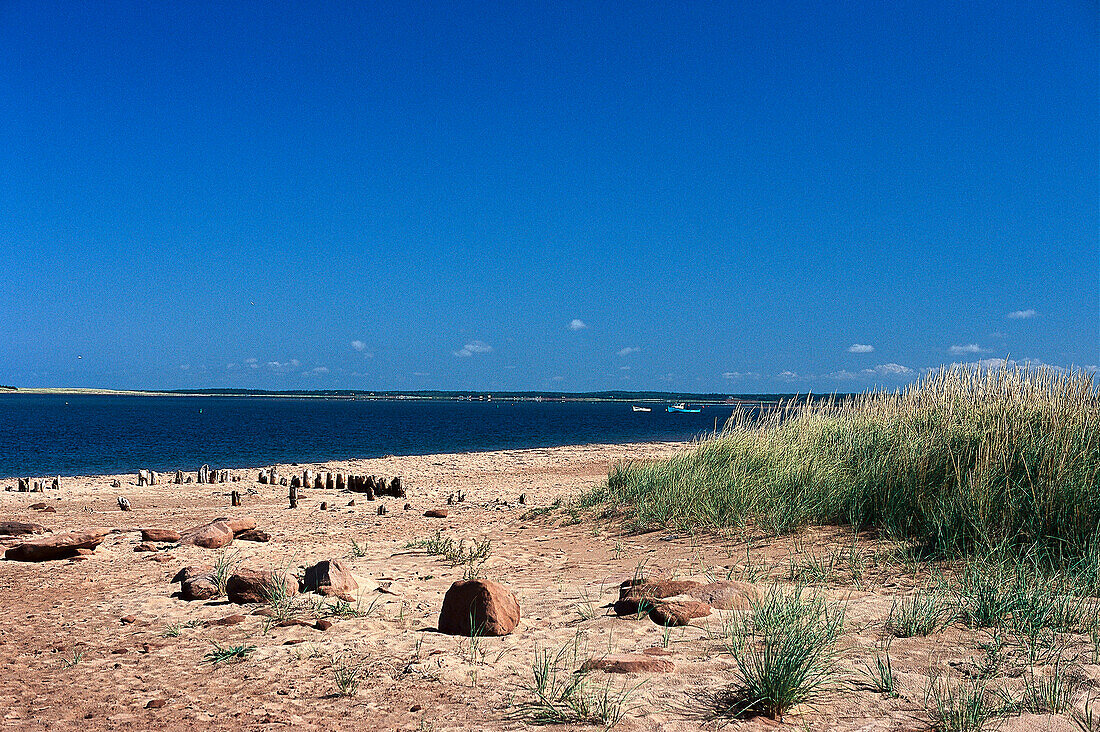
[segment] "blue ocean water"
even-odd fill
[[[218,468],[244,468],[279,462],[313,462],[343,459],[595,443],[617,443],[690,439],[722,425],[732,412],[732,407],[708,407],[698,414],[671,414],[655,404],[652,412],[636,413],[625,403],[569,402],[362,401],[307,398],[0,394],[0,477],[120,473],[145,468],[157,470],[196,470],[203,462]]]

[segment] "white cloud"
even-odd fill
[[[864,373],[882,376],[901,376],[913,374],[914,370],[908,367],[895,363],[880,364],[872,369],[865,369]]]
[[[359,340],[352,340],[350,346],[355,350],[361,352],[365,349],[366,345],[363,341]]]
[[[179,368],[182,370],[186,371],[190,369],[190,365],[188,364],[181,364]]]
[[[874,352],[875,348],[871,345],[854,343],[846,350],[851,353],[869,353]]]
[[[1037,314],[1034,309],[1028,309],[1024,310],[1020,310],[1012,311],[1005,316],[1010,319],[1027,319],[1035,317]]]
[[[413,372],[413,376],[420,377],[426,377],[430,376],[430,373],[417,371],[418,372]]]
[[[484,354],[492,352],[492,347],[483,341],[479,340],[474,340],[464,345],[462,349],[452,352],[456,357],[470,357],[476,354]]]
[[[576,331],[582,330],[588,328],[587,324],[583,321],[579,319],[573,319],[567,326],[569,330]]]
[[[789,370],[785,370],[775,375],[780,379],[787,381],[793,381],[802,378],[798,373]]]
[[[747,372],[727,371],[722,374],[723,378],[730,380],[738,380],[750,378],[759,378],[760,374],[756,372]]]
[[[628,371],[632,368],[629,366],[625,365],[619,367],[619,370],[624,371]]]
[[[304,373],[307,375],[320,375],[329,373],[329,369],[323,366],[319,366],[312,369]]]
[[[300,361],[296,359],[291,359],[285,362],[273,361],[266,362],[266,366],[269,370],[276,371],[285,371],[299,368],[301,365]]]
[[[551,381],[558,382],[560,382],[564,380],[563,376],[558,375],[558,376],[551,377]]]
[[[982,349],[978,344],[969,344],[965,345],[954,345],[949,348],[948,351],[951,355],[962,355],[984,353],[986,349]]]
[[[255,369],[259,368],[258,359],[254,358],[248,358],[243,361],[244,364],[250,368]]]
[[[625,357],[640,351],[640,348],[632,346],[630,347],[625,347],[619,350],[616,354],[620,357]]]

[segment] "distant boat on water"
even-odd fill
[[[697,413],[701,412],[701,407],[688,407],[685,402],[667,406],[667,412],[674,413]]]
[[[651,408],[634,405],[632,405],[632,412],[652,412]]]

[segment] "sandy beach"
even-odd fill
[[[403,477],[409,497],[365,501],[360,494],[304,489],[298,510],[287,508],[287,487],[258,484],[257,470],[233,471],[240,483],[137,486],[134,475],[66,479],[61,491],[38,493],[0,492],[3,519],[41,523],[53,532],[101,527],[116,529],[93,554],[74,560],[0,563],[0,662],[10,680],[0,692],[1,726],[13,729],[523,729],[537,651],[568,649],[568,675],[587,659],[648,650],[652,657],[671,661],[671,672],[589,675],[594,689],[630,690],[618,729],[675,731],[716,728],[707,718],[709,696],[733,680],[735,664],[715,632],[734,613],[720,610],[668,632],[646,617],[616,617],[611,610],[621,583],[640,570],[649,577],[807,581],[847,611],[836,690],[812,706],[800,707],[786,719],[800,729],[925,729],[925,690],[930,663],[970,663],[977,648],[974,634],[950,628],[927,638],[896,639],[890,650],[898,680],[897,699],[858,688],[859,668],[875,656],[893,597],[915,585],[923,570],[906,573],[884,558],[889,547],[861,540],[854,572],[852,535],[842,529],[813,529],[796,536],[747,544],[736,537],[686,535],[663,532],[634,535],[548,507],[604,480],[613,461],[665,457],[683,445],[655,443],[401,457],[318,465],[278,465],[284,475],[310,467]],[[187,602],[172,595],[180,587],[168,581],[185,565],[210,565],[227,551],[248,567],[297,571],[322,559],[341,558],[359,579],[358,617],[337,617],[325,632],[306,624],[278,628],[250,607],[219,600]],[[514,633],[474,640],[435,631],[444,594],[464,570],[409,544],[438,533],[459,541],[489,539],[493,548],[481,574],[512,589],[523,615]],[[221,550],[169,545],[156,552],[135,552],[141,528],[185,529],[225,515],[250,517],[272,537],[265,543],[238,540]],[[1025,715],[1008,720],[1005,729],[1072,729],[1068,717]],[[244,660],[214,665],[203,661],[215,647],[255,646]],[[353,696],[338,695],[333,670],[358,668],[361,685]],[[777,723],[760,718],[732,723],[744,729],[773,728]],[[827,563],[833,568],[815,581],[805,573]],[[230,508],[230,490],[242,492],[243,506]],[[424,511],[443,508],[447,518],[427,518]],[[129,498],[132,510],[119,511],[118,495]],[[243,614],[226,627],[213,622]],[[1100,667],[1083,665],[1092,680]],[[56,512],[31,509],[42,501]]]

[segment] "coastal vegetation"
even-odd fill
[[[583,505],[602,505],[638,531],[742,528],[777,536],[814,524],[840,525],[879,532],[884,538],[911,542],[942,557],[1000,553],[1019,554],[1036,548],[1046,557],[1066,558],[1095,555],[1100,517],[1100,391],[1089,373],[1042,367],[1002,367],[956,366],[936,371],[900,392],[875,392],[853,397],[788,403],[759,417],[743,410],[734,414],[720,433],[669,459],[616,464],[605,484],[584,496]]]

